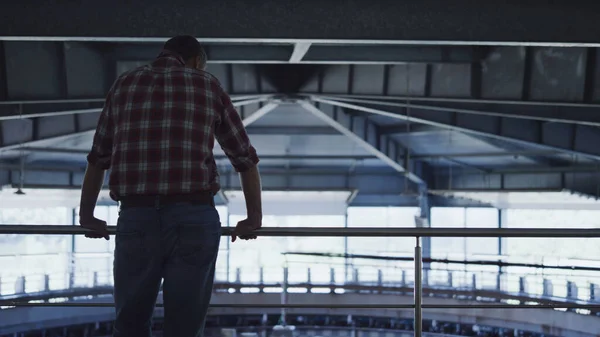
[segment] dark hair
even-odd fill
[[[186,61],[196,57],[200,56],[205,63],[207,58],[205,51],[197,40],[197,39],[192,36],[185,36],[177,36],[170,39],[164,44],[164,49],[178,54]]]

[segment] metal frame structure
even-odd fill
[[[233,99],[242,118],[254,121],[247,131],[257,141],[265,187],[272,190],[331,189],[359,190],[354,206],[418,205],[425,192],[444,190],[510,191],[519,190],[553,191],[568,190],[596,197],[600,196],[600,152],[591,145],[600,142],[596,110],[600,105],[598,43],[573,40],[572,30],[561,42],[551,40],[544,30],[524,41],[522,32],[513,39],[470,39],[486,31],[479,26],[464,38],[464,23],[452,38],[417,38],[432,26],[449,24],[450,18],[414,30],[413,26],[392,30],[369,24],[357,31],[355,25],[339,31],[346,23],[318,25],[318,32],[302,37],[307,28],[290,35],[289,26],[269,29],[254,37],[250,32],[260,28],[254,23],[238,31],[242,23],[221,17],[218,24],[230,23],[215,31],[212,23],[176,22],[197,33],[209,53],[208,71],[215,75]],[[142,23],[128,25],[139,18],[139,14],[122,21],[98,8],[97,16],[78,23],[78,29],[67,34],[74,20],[52,20],[50,36],[46,30],[35,33],[37,22],[11,22],[13,15],[0,22],[7,27],[0,38],[0,184],[18,186],[23,175],[24,188],[80,188],[85,162],[82,151],[87,149],[104,96],[118,74],[154,58],[171,32]],[[188,2],[177,9],[160,9],[166,21],[174,10],[179,18],[215,5]],[[422,11],[428,4],[407,8],[402,4],[388,4],[383,8],[404,8],[395,13],[411,13],[411,19],[438,15],[436,11]],[[290,24],[311,7],[301,4],[292,14],[273,2],[265,11],[281,8],[276,17],[287,17]],[[494,7],[482,6],[481,13],[507,13],[500,24],[516,13],[510,5],[502,4]],[[370,8],[365,0],[358,0],[352,12],[366,5],[369,20],[390,15],[391,11]],[[239,189],[233,172],[221,168],[225,189]],[[304,108],[307,116],[281,118],[290,103]],[[446,206],[459,204],[456,198],[438,194],[429,203]],[[43,13],[54,13],[59,17],[77,9],[72,6],[48,7]],[[264,103],[280,103],[273,114],[261,119]],[[0,3],[1,13],[20,13],[21,9]],[[558,13],[546,5],[535,10],[547,13],[542,22]],[[531,33],[538,25],[527,22],[527,30],[519,19],[519,27]],[[228,167],[222,153],[218,153],[219,165]],[[342,143],[340,133],[354,142],[349,145]],[[122,16],[132,9],[116,5]],[[597,28],[591,24],[576,39]],[[319,12],[305,17],[316,18],[325,9],[319,4]],[[452,32],[447,29],[433,29],[438,35]],[[570,6],[558,5],[561,13],[571,10]],[[407,36],[386,36],[391,30]],[[389,184],[377,184],[382,174]],[[92,23],[104,16],[100,28]],[[244,13],[256,12],[256,8],[244,8]],[[496,38],[511,32],[498,30]],[[405,25],[395,17],[392,25]],[[317,115],[322,123],[311,124]],[[40,13],[29,12],[28,20]],[[79,21],[88,14],[74,15]],[[156,13],[151,11],[142,15],[152,17]]]
[[[474,228],[467,229],[441,228],[305,228],[301,227],[293,228],[276,228],[265,228],[252,232],[259,236],[275,236],[348,237],[416,237],[415,254],[414,304],[400,304],[386,307],[398,309],[414,309],[414,317],[415,337],[422,337],[422,310],[429,308],[477,308],[484,309],[537,308],[563,308],[598,309],[600,305],[568,304],[558,306],[521,304],[517,305],[451,305],[447,306],[433,305],[423,305],[422,300],[422,250],[420,242],[421,237],[522,237],[537,238],[560,237],[564,238],[583,237],[600,237],[600,229],[534,229],[528,228],[510,229],[500,228],[496,229]],[[17,234],[72,235],[88,233],[90,231],[81,227],[65,226],[9,225],[1,225],[0,234]],[[16,301],[3,301],[0,306],[80,306],[78,303],[23,303]],[[286,303],[282,305],[250,305],[246,307],[289,308],[318,308],[319,304],[303,305],[298,305]],[[380,305],[355,304],[341,308],[381,308]],[[111,303],[89,303],[81,306],[111,306]],[[222,230],[222,236],[230,235],[233,229],[225,226]],[[111,225],[108,231],[112,234],[116,234],[116,227]],[[227,304],[220,307],[239,307],[239,304]]]

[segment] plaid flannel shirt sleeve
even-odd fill
[[[113,109],[112,105],[114,90],[111,89],[105,101],[104,107],[100,115],[95,133],[91,150],[87,156],[87,160],[90,165],[106,170],[110,168],[111,162],[114,133],[114,119],[112,115]]]
[[[215,129],[215,137],[237,172],[243,172],[257,165],[259,161],[255,148],[252,146],[240,116],[232,103],[230,98],[222,89],[219,94],[222,106],[220,122]]]

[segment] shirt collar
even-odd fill
[[[182,57],[178,54],[168,50],[162,50],[155,61],[154,60],[154,65],[157,66],[169,67],[170,66],[185,66],[185,62]]]

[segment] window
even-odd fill
[[[600,267],[600,241],[596,238],[508,238],[504,239],[508,262],[516,262],[546,265],[562,265]],[[506,213],[505,226],[509,228],[563,228],[567,227],[580,228],[600,228],[600,211],[594,210],[568,210],[508,209]],[[552,282],[555,296],[565,296],[567,281],[575,282],[579,289],[579,298],[583,299],[589,297],[589,283],[597,283],[600,273],[586,271],[515,267],[507,267],[506,272],[513,275],[506,286],[511,290],[518,290],[518,275],[526,276],[526,282],[530,293],[542,294],[544,278]]]
[[[500,241],[496,238],[471,238],[457,237],[431,238],[431,257],[435,259],[444,259],[461,261],[468,260],[496,260]],[[465,208],[433,207],[431,211],[431,227],[458,228],[498,228],[498,211],[493,208]],[[463,263],[431,263],[430,283],[446,284],[451,274],[454,286],[464,286],[473,284],[473,274],[481,287],[495,287],[497,283],[496,275],[498,270],[497,266],[489,266],[467,265]]]
[[[0,277],[2,281],[2,294],[13,293],[17,276],[29,276],[31,287],[27,289],[34,291],[43,289],[43,275],[47,274],[60,275],[66,273],[68,266],[68,256],[66,252],[70,246],[71,240],[71,235],[23,235],[9,234],[0,236]],[[71,223],[71,210],[63,207],[48,207],[44,208],[0,208],[0,224],[63,225]]]
[[[366,238],[354,237],[348,239],[348,255],[364,255],[364,258],[349,259],[347,263],[351,264],[346,276],[349,281],[356,278],[360,281],[369,282],[375,282],[379,280],[379,271],[384,282],[398,282],[402,280],[403,271],[413,274],[413,262],[393,260],[394,257],[414,257],[415,238],[381,237]],[[406,228],[415,227],[415,216],[419,214],[419,208],[413,207],[348,207],[348,227],[402,227]],[[393,258],[389,260],[376,259],[377,257]]]
[[[344,237],[262,237],[257,240],[251,241],[240,241],[230,244],[230,280],[236,280],[238,267],[240,271],[240,279],[244,282],[257,282],[260,278],[260,268],[263,268],[264,282],[281,282],[283,278],[282,268],[287,264],[289,271],[289,282],[296,282],[306,281],[309,267],[311,271],[311,279],[315,282],[328,282],[330,278],[329,270],[332,258],[315,256],[283,255],[283,253],[335,253],[339,254],[344,252]],[[297,215],[285,216],[278,216],[268,215],[263,217],[263,227],[344,227],[346,217],[338,215],[324,215],[302,216]],[[234,226],[245,217],[237,215],[230,215],[230,225]]]

